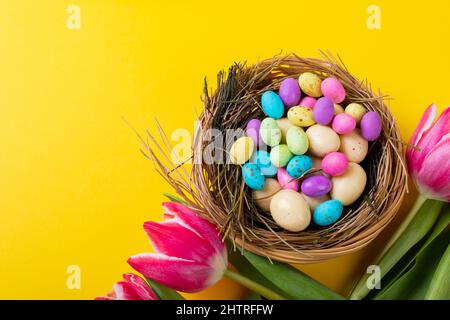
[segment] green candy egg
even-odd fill
[[[272,147],[277,146],[280,142],[282,137],[282,133],[280,128],[279,128],[275,119],[271,118],[265,118],[262,122],[260,128],[260,136],[264,143],[269,146]]]
[[[300,155],[305,154],[309,147],[309,141],[307,136],[305,132],[302,128],[294,126],[291,126],[287,131],[286,135],[286,139],[287,145],[291,153],[295,154],[296,155]]]
[[[270,159],[273,165],[278,168],[286,166],[291,158],[293,157],[293,155],[290,151],[287,145],[283,144],[280,144],[272,148],[271,152],[270,153]]]

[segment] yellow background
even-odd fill
[[[89,299],[107,292],[123,273],[130,270],[126,263],[127,256],[151,249],[141,227],[145,220],[161,218],[162,192],[172,191],[154,172],[150,163],[139,154],[139,142],[122,117],[140,131],[153,127],[155,115],[168,132],[181,127],[192,129],[195,109],[201,109],[200,97],[204,76],[214,80],[216,72],[238,60],[256,61],[282,52],[317,57],[317,48],[327,49],[340,54],[351,71],[360,78],[366,78],[394,98],[391,105],[405,139],[409,137],[423,109],[434,100],[441,108],[450,102],[448,79],[450,69],[448,36],[450,29],[448,1],[427,1],[423,3],[378,0],[374,1],[197,1],[178,1],[72,0],[0,1],[0,298],[73,299]],[[325,263],[300,267],[335,290],[345,294],[385,239],[389,231],[366,250]],[[226,281],[205,292],[194,296],[205,298],[235,298],[242,297],[243,291]],[[381,31],[366,28],[367,6],[375,3],[381,7]],[[77,4],[81,10],[81,30],[69,30],[66,26],[67,6]],[[78,265],[81,269],[81,290],[69,290],[66,286],[68,265]]]

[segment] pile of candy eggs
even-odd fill
[[[311,224],[320,227],[330,226],[340,219],[345,207],[355,203],[365,189],[367,178],[366,172],[360,164],[367,156],[369,143],[378,139],[382,130],[382,122],[378,113],[367,109],[359,103],[349,103],[344,107],[340,105],[346,98],[346,92],[340,81],[331,77],[323,79],[313,72],[304,72],[298,79],[287,78],[282,81],[278,93],[266,90],[261,97],[261,107],[266,117],[262,119],[254,118],[246,124],[246,135],[235,141],[230,150],[231,163],[242,165],[242,176],[247,186],[252,189],[254,203],[262,210],[270,212],[276,224],[288,231],[296,232],[304,230]]]

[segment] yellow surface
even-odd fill
[[[381,30],[370,30],[366,27],[367,9],[372,1],[285,1],[281,2],[209,1],[201,2],[181,1],[71,0],[11,1],[1,0],[0,9],[0,298],[87,299],[106,293],[123,272],[130,271],[126,263],[127,256],[151,249],[141,227],[144,220],[161,218],[162,193],[171,190],[138,152],[139,142],[121,117],[126,118],[138,131],[153,127],[155,115],[168,131],[182,127],[192,129],[195,109],[201,109],[200,97],[204,75],[214,80],[216,72],[238,60],[254,61],[283,52],[294,52],[306,56],[317,56],[317,48],[338,52],[355,75],[366,78],[394,98],[391,105],[404,137],[409,137],[423,109],[432,101],[443,107],[450,102],[448,84],[450,44],[447,40],[450,29],[448,1],[428,1],[422,4],[380,0],[375,1],[381,9]],[[366,250],[330,262],[301,267],[333,289],[345,293],[384,240],[380,238]],[[222,283],[195,297],[210,298],[234,298],[242,296],[242,291],[229,283]],[[81,271],[81,290],[69,290],[66,285],[68,265],[78,265]],[[81,29],[67,29],[67,6],[77,4],[81,10]]]

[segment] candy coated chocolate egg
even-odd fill
[[[265,176],[270,177],[274,177],[277,173],[277,168],[271,163],[270,159],[270,155],[267,151],[263,150],[259,150],[254,153],[254,154],[250,160],[250,163],[253,163],[259,166],[261,173]]]
[[[268,91],[264,92],[261,98],[261,104],[263,111],[267,116],[272,118],[277,119],[281,118],[283,116],[285,107],[284,106],[283,102],[279,96],[279,95],[272,91]]]
[[[310,197],[317,197],[325,195],[330,192],[332,186],[329,178],[324,176],[318,175],[316,176],[312,176],[305,179],[301,184],[301,191],[306,195]]]
[[[367,112],[367,110],[365,107],[358,103],[350,103],[345,109],[345,113],[349,114],[351,116],[356,120],[357,124],[358,125],[359,125],[362,118]]]
[[[323,80],[321,85],[321,89],[324,96],[333,101],[333,103],[340,103],[345,100],[346,93],[344,88],[340,81],[334,78],[330,77]]]
[[[296,179],[295,179],[288,174],[285,168],[278,168],[277,177],[277,179],[280,185],[283,189],[292,189],[290,190],[298,191],[300,187],[300,181]]]
[[[355,163],[350,163],[346,171],[343,175],[337,176],[331,178],[332,183],[331,198],[340,201],[345,206],[351,205],[360,197],[364,190],[367,181],[367,177],[365,172],[363,168],[359,165]]]
[[[252,119],[247,123],[246,130],[246,135],[252,139],[255,145],[261,148],[264,146],[264,143],[260,137],[260,131],[261,121],[258,119]]]
[[[260,128],[260,136],[263,142],[267,145],[271,147],[278,145],[281,141],[282,135],[281,131],[277,124],[276,120],[272,118],[265,118],[262,122]]]
[[[243,164],[249,160],[253,154],[255,147],[253,140],[249,137],[243,136],[236,140],[233,144],[230,149],[230,159],[233,164]]]
[[[276,193],[281,190],[281,186],[280,185],[276,179],[267,178],[265,181],[265,185],[263,189],[259,190],[254,190],[253,193],[253,198],[256,205],[261,209],[268,212],[270,211],[270,204],[271,200]]]
[[[359,163],[364,160],[368,152],[368,142],[360,135],[360,131],[357,129],[352,132],[348,134],[339,136],[341,141],[339,151],[344,153],[349,162]]]
[[[301,100],[299,104],[301,106],[307,107],[309,108],[313,108],[315,105],[317,101],[316,99],[312,97],[307,96],[302,99]]]
[[[293,125],[289,120],[289,119],[285,117],[277,120],[276,119],[277,124],[280,129],[282,133],[282,136],[281,143],[286,143],[286,135],[289,128],[293,126]]]
[[[314,156],[319,157],[323,157],[330,152],[339,151],[340,141],[338,134],[329,127],[317,124],[308,128],[306,131],[309,141],[309,152]]]
[[[287,130],[286,139],[287,145],[289,149],[293,154],[297,155],[301,155],[305,153],[308,149],[309,145],[309,141],[307,136],[305,132],[302,128],[294,126],[292,126]]]
[[[261,172],[261,171],[258,165],[250,163],[246,163],[242,168],[242,176],[243,174],[245,184],[254,190],[262,190],[264,187],[265,183],[265,179]]]
[[[297,80],[292,78],[285,78],[281,83],[279,90],[279,95],[283,102],[286,107],[289,107],[297,105],[300,100],[301,96],[301,93],[299,85]]]
[[[270,205],[270,211],[273,219],[279,226],[289,231],[298,232],[307,228],[310,223],[311,215],[309,207],[302,195],[295,191],[288,189],[284,189],[275,194],[272,199]]]
[[[281,144],[272,148],[270,154],[270,159],[273,165],[279,168],[282,167],[286,166],[289,161],[293,156],[293,155],[285,144]]]
[[[340,114],[345,112],[342,106],[338,104],[334,103],[333,105],[334,109],[334,113],[335,115]]]
[[[348,167],[348,161],[346,157],[343,153],[339,152],[332,152],[328,154],[322,159],[321,165],[323,170],[326,174],[327,174],[331,176],[338,176],[344,174]]]
[[[313,118],[313,113],[312,109],[307,107],[301,106],[294,106],[289,109],[287,115],[288,118],[291,123],[297,126],[304,127],[308,127],[314,124],[315,122]]]
[[[352,132],[356,127],[356,121],[353,117],[346,113],[342,113],[335,116],[332,123],[332,127],[335,132],[339,134],[347,134]]]
[[[360,128],[362,137],[366,139],[368,141],[373,141],[377,140],[381,133],[382,129],[382,123],[381,118],[377,112],[367,112],[362,118],[360,124]]]
[[[311,210],[313,211],[315,210],[317,206],[326,201],[330,200],[330,196],[327,194],[322,196],[316,197],[310,197],[302,193],[302,194],[304,198],[308,204]]]
[[[313,109],[313,117],[315,121],[316,122],[323,125],[327,125],[332,121],[334,114],[334,109],[333,102],[329,99],[325,97],[321,97],[323,98],[318,99]]]
[[[299,178],[300,177],[307,171],[312,168],[312,164],[313,166],[312,160],[309,156],[305,155],[297,155],[292,158],[287,165],[286,170],[289,175],[295,178]]]
[[[320,158],[312,156],[311,159],[312,157],[313,165],[313,169],[321,169],[321,166],[322,158]]]
[[[343,210],[343,206],[341,202],[337,200],[328,200],[318,205],[314,211],[313,215],[313,219],[314,223],[320,226],[328,226],[333,224],[338,221],[342,214]]]
[[[299,77],[298,81],[301,89],[306,95],[317,98],[318,97],[322,96],[321,86],[322,82],[321,78],[316,74],[310,72],[306,72],[302,74]]]

